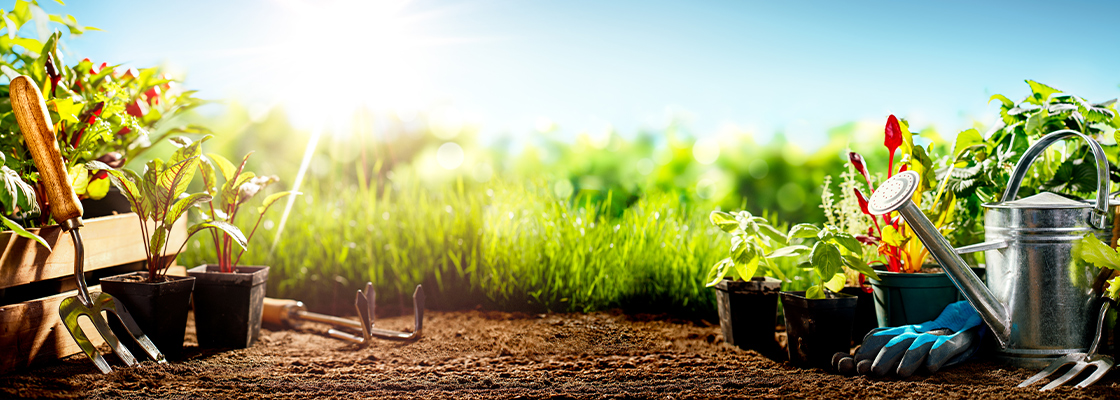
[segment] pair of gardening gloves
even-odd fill
[[[891,328],[880,328],[873,330],[866,335],[862,345],[853,356],[838,352],[833,358],[833,365],[840,373],[850,375],[857,373],[863,375],[883,376],[893,373],[900,377],[909,377],[922,368],[933,374],[942,368],[963,362],[976,353],[986,327],[973,307],[966,301],[958,301],[947,306],[936,319],[924,323]]]

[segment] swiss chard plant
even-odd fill
[[[169,249],[172,243],[169,239],[174,223],[186,214],[190,208],[212,201],[212,196],[206,192],[190,194],[185,192],[199,167],[202,142],[211,137],[207,136],[195,142],[185,137],[176,137],[171,140],[178,148],[166,163],[157,158],[147,162],[143,176],[129,169],[114,169],[100,162],[91,162],[90,168],[107,171],[113,184],[117,186],[130,203],[132,210],[140,216],[140,229],[144,238],[149,282],[161,282],[174,259],[191,236],[205,229],[221,230],[234,243],[244,248],[247,240],[237,227],[223,221],[203,221],[188,228],[187,235],[178,249]],[[151,226],[145,221],[152,221]]]
[[[813,270],[816,274],[817,280],[815,284],[807,289],[805,297],[812,299],[822,299],[828,297],[830,292],[838,292],[845,286],[846,278],[845,269],[849,269],[867,276],[873,279],[879,279],[876,273],[860,256],[862,244],[852,235],[845,232],[834,226],[826,226],[822,229],[810,224],[799,224],[792,227],[787,236],[791,242],[802,241],[816,241],[808,252],[808,259],[805,265]],[[804,245],[793,245],[800,254],[810,247]]]
[[[872,217],[873,225],[866,232],[855,237],[858,242],[877,247],[879,253],[885,258],[888,272],[919,272],[928,252],[919,240],[914,239],[905,222],[896,212],[873,217],[868,208],[868,197],[858,188],[852,188],[852,194],[857,200],[861,213]],[[886,172],[887,178],[904,171],[910,170],[916,172],[920,177],[918,187],[911,200],[923,209],[923,193],[932,188],[936,179],[933,167],[933,161],[925,147],[914,143],[913,136],[905,121],[899,121],[894,115],[890,115],[884,129],[884,144],[890,156]],[[849,152],[849,162],[866,182],[869,191],[874,192],[871,175],[863,158],[859,153]],[[900,149],[901,158],[895,164],[895,153]]]
[[[201,163],[202,176],[206,192],[216,200],[208,202],[204,209],[208,208],[209,212],[203,211],[203,217],[207,222],[234,225],[242,206],[268,186],[279,181],[276,176],[257,176],[251,171],[244,170],[251,153],[245,155],[240,164],[236,167],[228,160],[220,155],[211,153],[202,158]],[[220,271],[227,273],[234,272],[246,250],[244,243],[240,243],[226,231],[212,230]],[[285,191],[267,196],[256,210],[256,220],[244,241],[251,240],[261,223],[265,213],[275,202],[295,192]],[[235,257],[234,253],[238,250],[233,245],[238,244],[240,248]],[[218,179],[219,173],[223,179],[220,185]]]

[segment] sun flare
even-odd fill
[[[285,35],[279,39],[278,56],[289,61],[271,64],[278,66],[269,73],[275,74],[278,82],[301,76],[292,87],[283,91],[276,100],[286,106],[298,122],[329,126],[343,123],[355,109],[362,107],[382,111],[419,107],[428,86],[423,72],[422,45],[413,31],[414,25],[402,9],[408,4],[407,0],[386,0],[364,1],[346,0],[332,1],[276,0],[285,9]]]

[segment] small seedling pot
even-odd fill
[[[878,327],[878,323],[874,297],[873,293],[868,291],[861,287],[845,287],[840,292],[858,297],[857,305],[854,316],[852,330],[852,338],[853,344],[862,343],[864,337],[872,330]]]
[[[944,272],[930,273],[906,273],[879,271],[880,280],[867,278],[873,289],[878,327],[895,327],[922,323],[936,319],[946,306],[958,300],[959,291],[950,279]]]
[[[191,294],[195,284],[195,278],[167,276],[168,281],[156,283],[147,283],[147,272],[135,272],[101,279],[100,283],[103,291],[113,296],[124,305],[142,331],[168,359],[177,359],[181,357]],[[114,318],[109,318],[110,325],[118,338],[130,337],[127,330]],[[135,356],[142,357],[145,353],[132,339],[121,340]]]
[[[791,363],[800,367],[828,367],[833,355],[838,352],[848,353],[850,349],[852,326],[858,300],[857,296],[839,293],[830,298],[820,299],[807,299],[804,291],[780,293],[785,316],[787,339],[787,352]]]
[[[194,295],[195,322],[199,346],[203,348],[246,348],[256,342],[260,335],[262,312],[269,270],[268,266],[238,266],[233,273],[221,273],[219,265],[207,264],[188,270],[188,274],[196,279]]]
[[[778,295],[781,283],[778,279],[767,277],[755,277],[748,281],[724,279],[715,286],[716,291],[721,330],[726,343],[745,349],[752,349],[767,355],[780,354],[780,348],[775,340],[775,331]]]

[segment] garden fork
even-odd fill
[[[69,232],[75,247],[74,275],[77,285],[77,295],[63,299],[59,308],[60,317],[77,344],[103,374],[113,370],[82,330],[78,323],[78,318],[85,315],[120,359],[129,366],[136,364],[135,357],[122,345],[109,327],[103,312],[116,316],[151,359],[159,363],[165,363],[164,357],[155,346],[141,331],[123,305],[119,303],[109,294],[95,292],[97,296],[91,296],[84,278],[84,245],[78,229],[83,226],[81,215],[83,211],[62,164],[62,159],[45,103],[37,85],[28,76],[20,76],[10,81],[10,100],[18,124],[40,174],[41,182],[49,200],[50,212],[63,231]]]
[[[1073,364],[1068,372],[1044,386],[1040,391],[1047,391],[1064,384],[1081,374],[1087,368],[1091,366],[1096,368],[1094,372],[1074,387],[1084,388],[1094,383],[1103,377],[1111,368],[1114,364],[1113,359],[1108,356],[1097,354],[1099,343],[1101,339],[1104,321],[1112,301],[1104,300],[1097,321],[1097,334],[1089,349],[1088,353],[1071,353],[1057,360],[1035,375],[1018,385],[1018,387],[1026,387],[1042,379],[1051,375],[1064,366]]]

